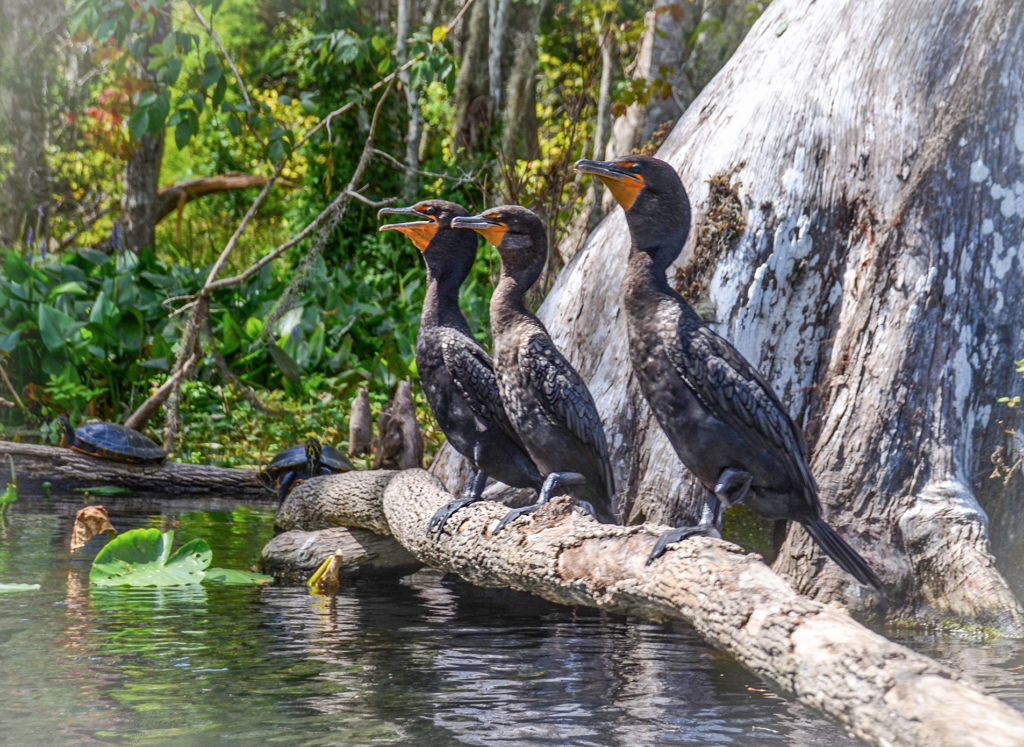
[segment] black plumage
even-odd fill
[[[647,562],[659,556],[672,541],[719,528],[722,508],[743,501],[762,516],[800,522],[831,558],[862,583],[882,589],[881,582],[863,559],[823,520],[818,489],[808,467],[808,451],[802,434],[765,380],[731,344],[707,327],[684,299],[667,282],[666,271],[682,250],[690,228],[690,203],[677,173],[669,164],[653,157],[628,156],[605,162],[580,160],[575,169],[601,178],[625,210],[632,241],[624,287],[624,305],[627,313],[631,364],[655,416],[686,467],[712,492],[700,525],[668,531],[659,540]]]
[[[462,496],[438,511],[427,529],[440,532],[448,518],[460,508],[479,499],[488,476],[514,487],[540,488],[544,481],[515,432],[503,407],[491,358],[473,335],[458,305],[459,290],[471,269],[477,253],[477,238],[472,232],[452,230],[452,218],[468,215],[466,209],[455,203],[442,200],[426,200],[408,208],[384,208],[378,214],[403,214],[415,216],[422,220],[381,226],[381,230],[397,230],[406,234],[421,251],[426,265],[427,282],[416,346],[416,360],[422,388],[435,419],[453,447],[472,463],[473,473]]]
[[[501,275],[490,302],[490,316],[494,346],[494,361],[501,398],[512,425],[546,480],[536,504],[511,511],[494,531],[498,531],[510,521],[543,505],[559,486],[569,487],[572,497],[602,521],[614,522],[614,482],[602,425],[593,398],[580,376],[555,346],[541,321],[525,307],[524,295],[539,277],[546,260],[547,240],[543,225],[535,213],[518,206],[501,206],[472,217],[454,219],[452,226],[474,229],[498,248],[501,261]]]

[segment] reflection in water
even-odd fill
[[[0,597],[0,720],[5,744],[125,742],[144,744],[234,742],[458,744],[644,745],[670,742],[724,745],[853,745],[841,728],[768,691],[756,677],[708,647],[683,624],[661,625],[554,606],[529,597],[443,583],[437,573],[423,572],[394,585],[357,584],[332,597],[311,596],[302,588],[205,587],[89,590],[88,565],[103,541],[96,538],[80,557],[67,555],[67,539],[78,500],[17,503],[0,538],[0,582],[40,582],[41,591]],[[124,499],[107,502],[115,526],[175,526],[177,545],[198,535],[211,542],[216,566],[247,568],[270,535],[273,517],[269,509],[238,508],[224,501],[204,511],[186,503],[161,510],[158,503]],[[921,639],[912,644],[971,673],[982,685],[1022,707],[1021,645],[1017,643],[986,647]]]

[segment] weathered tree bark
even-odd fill
[[[461,53],[461,62],[453,94],[455,109],[453,147],[477,150],[487,144],[492,126],[497,122],[501,124],[500,149],[509,158],[534,158],[538,151],[536,112],[536,38],[545,0],[477,0],[470,12]]]
[[[48,0],[28,2],[24,0],[5,0],[0,5],[0,94],[0,143],[9,146],[9,163],[0,162],[0,174],[4,175],[0,188],[0,245],[10,248],[19,238],[34,246],[48,238],[48,227],[43,213],[51,199],[51,174],[46,158],[46,148],[50,140],[51,91],[56,69],[56,49],[59,32],[63,29],[67,11],[63,2]]]
[[[57,486],[77,485],[82,486],[109,485],[123,486],[141,491],[196,495],[231,495],[248,500],[277,500],[260,485],[253,470],[249,470],[169,462],[158,465],[136,465],[82,455],[69,449],[18,443],[0,440],[0,462],[6,466],[8,453],[12,457],[19,480],[30,481],[48,481]]]
[[[900,615],[950,617],[1019,629],[1024,615],[992,558],[982,500],[1017,528],[1023,520],[1006,509],[1022,489],[1019,474],[1008,485],[988,480],[990,453],[1006,439],[994,399],[1020,385],[1012,361],[1024,351],[1022,229],[1024,181],[1024,5],[1006,0],[989,4],[944,0],[910,13],[899,0],[828,3],[773,1],[731,60],[686,112],[657,155],[678,166],[695,207],[693,231],[679,263],[687,289],[717,319],[716,327],[764,374],[808,436],[826,515],[896,592]],[[696,511],[705,495],[681,466],[630,376],[620,283],[629,241],[621,209],[614,210],[561,275],[540,312],[557,342],[589,383],[609,434],[622,514],[633,522],[673,523]],[[860,605],[855,585],[794,526],[776,564],[777,570],[815,597]],[[735,198],[709,202],[709,177],[731,177]]]
[[[133,144],[132,152],[125,164],[123,181],[122,212],[124,247],[135,252],[155,245],[155,231],[160,171],[164,142],[164,128],[155,133],[145,132]],[[170,31],[170,13],[156,13],[153,29],[149,36],[147,46],[160,43]],[[150,80],[154,77],[146,68],[149,57],[147,53],[136,65],[136,75],[141,80]]]
[[[307,479],[291,490],[279,509],[275,522],[278,529],[285,531],[294,529],[308,531],[332,528],[339,526],[355,526],[383,535],[390,535],[387,523],[379,509],[379,501],[385,487],[398,472],[397,470],[359,470]]]
[[[360,489],[338,505],[349,512],[340,521],[377,530],[383,525],[415,557],[434,568],[456,573],[477,585],[520,589],[562,604],[593,606],[613,612],[658,620],[673,618],[686,620],[704,637],[762,677],[820,711],[841,721],[859,736],[877,744],[933,745],[938,744],[1011,745],[1024,741],[1024,716],[994,697],[983,695],[951,670],[865,629],[840,609],[800,596],[759,559],[724,541],[698,537],[678,545],[650,567],[643,564],[662,527],[627,527],[599,524],[573,510],[567,499],[557,498],[527,521],[514,524],[496,537],[491,532],[506,510],[497,503],[481,502],[459,511],[439,538],[427,535],[426,528],[435,511],[453,496],[421,469],[399,472],[383,485],[383,495]],[[314,486],[327,486],[343,475],[310,480],[304,501],[313,505],[318,498]]]
[[[287,580],[305,581],[318,569],[322,562],[339,550],[343,551],[339,574],[340,579],[376,577],[399,578],[420,569],[423,565],[391,537],[358,528],[334,527],[310,531],[295,529],[276,535],[263,549],[260,564],[262,571]]]

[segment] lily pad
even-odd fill
[[[228,585],[245,585],[268,584],[273,581],[273,577],[266,575],[246,571],[220,568],[209,568],[205,574],[204,583]]]
[[[37,590],[41,588],[40,584],[8,583],[0,583],[0,594]]]
[[[162,533],[156,529],[135,529],[124,533],[109,541],[97,555],[90,570],[90,584],[98,586],[174,586],[200,583],[212,559],[212,551],[206,540],[194,539],[186,543],[171,555],[173,531]]]

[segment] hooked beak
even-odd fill
[[[644,181],[643,177],[628,170],[611,161],[598,161],[586,159],[579,159],[574,166],[575,171],[594,175],[607,186],[615,199],[625,210],[629,210],[638,195],[644,187]]]
[[[481,235],[493,246],[498,246],[507,230],[507,226],[503,223],[483,215],[463,216],[454,218],[451,224],[453,228],[467,228],[475,231]]]
[[[380,209],[377,215],[378,219],[385,215],[412,215],[425,220],[381,225],[378,231],[396,230],[409,236],[416,248],[423,252],[434,236],[438,228],[436,219],[417,210],[413,207],[394,208],[385,207]]]

